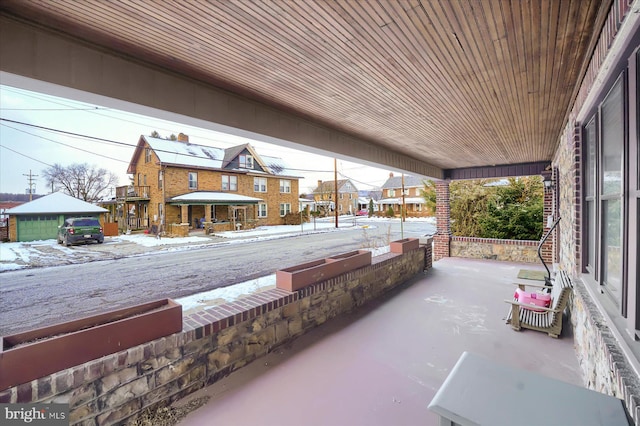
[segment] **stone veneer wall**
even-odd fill
[[[627,408],[634,420],[636,425],[640,423],[640,380],[627,361],[625,355],[621,350],[618,343],[596,305],[592,301],[581,280],[574,280],[574,294],[570,303],[571,319],[573,330],[576,353],[586,387],[624,400]]]
[[[486,259],[517,262],[532,263],[540,263],[537,253],[537,248],[540,241],[526,241],[495,239],[490,239],[471,237],[452,236],[450,246],[450,257],[456,257]]]
[[[390,253],[374,257],[370,265],[295,292],[273,289],[245,297],[236,301],[193,314],[185,318],[182,332],[88,362],[0,392],[0,403],[54,402],[70,404],[70,423],[76,425],[95,425],[122,424],[134,419],[144,410],[168,404],[214,382],[332,318],[352,310],[372,300],[431,266],[432,245],[430,239],[426,245],[404,254]]]
[[[583,220],[582,191],[582,160],[583,154],[582,127],[583,123],[577,122],[577,116],[594,89],[594,85],[599,80],[603,65],[616,38],[621,27],[629,15],[631,2],[627,0],[613,0],[601,34],[572,110],[569,116],[557,151],[553,161],[559,172],[557,178],[558,186],[558,212],[561,217],[560,230],[559,267],[571,273],[574,278],[574,295],[569,305],[571,320],[573,327],[575,349],[582,371],[586,387],[623,399],[636,425],[640,425],[640,379],[611,328],[616,326],[610,323],[604,316],[581,279],[583,250],[586,243],[583,239],[581,224]],[[604,69],[604,73],[613,65],[609,64]]]

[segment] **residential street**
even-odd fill
[[[176,298],[234,284],[274,273],[278,269],[348,251],[379,245],[389,237],[393,240],[401,238],[399,220],[390,225],[377,224],[365,230],[357,229],[293,236],[231,244],[225,242],[189,247],[185,250],[139,253],[132,256],[120,258],[112,253],[104,256],[109,260],[97,261],[93,257],[86,263],[11,271],[0,274],[0,335],[8,335],[45,325],[66,321],[166,297]],[[404,237],[418,237],[435,232],[435,226],[429,223],[406,221],[404,225]],[[108,243],[100,247],[109,248]],[[117,245],[110,250],[117,251]]]

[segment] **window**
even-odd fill
[[[264,178],[255,177],[254,180],[254,191],[257,192],[267,192],[267,180],[268,179]]]
[[[291,181],[282,179],[281,181],[280,179],[280,192],[283,193],[291,193]]]
[[[251,155],[244,154],[240,154],[239,157],[239,167],[242,168],[253,169],[254,165],[253,158]]]
[[[340,204],[338,206],[338,211],[341,212],[343,211],[343,206],[344,205]]]
[[[289,203],[281,203],[280,206],[280,216],[282,217],[289,213],[291,213],[291,204]]]
[[[146,149],[145,147],[145,163],[147,163],[151,162],[151,148],[147,147]]]
[[[344,197],[344,194],[342,193],[339,194],[339,198],[341,201]]]
[[[197,189],[198,187],[198,176],[197,172],[189,172],[188,177],[188,188],[191,189]]]
[[[602,166],[600,172],[601,186],[602,236],[601,240],[602,260],[602,284],[618,305],[622,303],[622,231],[623,213],[622,206],[623,176],[624,119],[624,100],[623,96],[624,80],[620,77],[601,105],[600,113],[601,155]]]
[[[353,195],[351,192],[349,195],[349,199],[352,200],[353,199]]]
[[[267,216],[267,204],[263,203],[259,203],[258,206],[258,218],[266,218]]]
[[[389,189],[388,192],[388,196],[390,197],[394,197],[395,195],[395,190],[393,189]]]
[[[163,188],[163,171],[161,170],[159,171],[158,172],[158,188],[161,189]]]
[[[596,136],[597,134],[596,119],[594,116],[585,127],[583,141],[585,149],[584,164],[584,180],[585,212],[585,256],[584,261],[586,270],[595,274],[596,268],[596,234],[595,230],[596,218],[596,203],[595,199],[596,191]]]
[[[147,186],[147,175],[145,175],[147,174],[143,175],[143,185],[146,186]]]
[[[227,191],[237,191],[237,176],[222,175],[222,190]]]
[[[142,186],[142,174],[140,173],[138,173],[138,186]]]

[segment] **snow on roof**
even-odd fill
[[[298,177],[294,170],[290,169],[289,167],[283,159],[276,157],[260,155],[260,157],[274,175]]]
[[[245,144],[225,149],[199,145],[187,142],[169,140],[147,136],[142,136],[158,157],[161,163],[173,164],[196,167],[222,169],[249,145]],[[259,155],[259,159],[268,167],[270,172],[276,175],[297,177],[293,170],[290,169],[283,159],[275,157]],[[257,172],[257,170],[235,169],[244,171]]]
[[[34,214],[45,214],[49,213],[58,214],[68,214],[101,213],[108,212],[108,210],[60,192],[56,192],[7,210],[5,213],[11,215]]]
[[[174,197],[169,200],[172,202],[184,201],[195,202],[197,201],[206,202],[242,203],[251,203],[255,204],[263,200],[261,199],[232,193],[224,192],[199,191],[189,193]]]
[[[223,161],[225,156],[225,150],[223,149],[204,146],[189,143],[158,138],[148,136],[143,137],[159,158],[162,163],[178,164],[188,166],[214,168],[222,168]]]

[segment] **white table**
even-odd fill
[[[485,359],[472,353],[464,352],[447,378],[427,408],[440,415],[440,426],[513,425],[533,426],[548,425],[579,426],[602,425],[610,426],[621,425],[627,426],[631,424],[622,400],[594,391]]]

